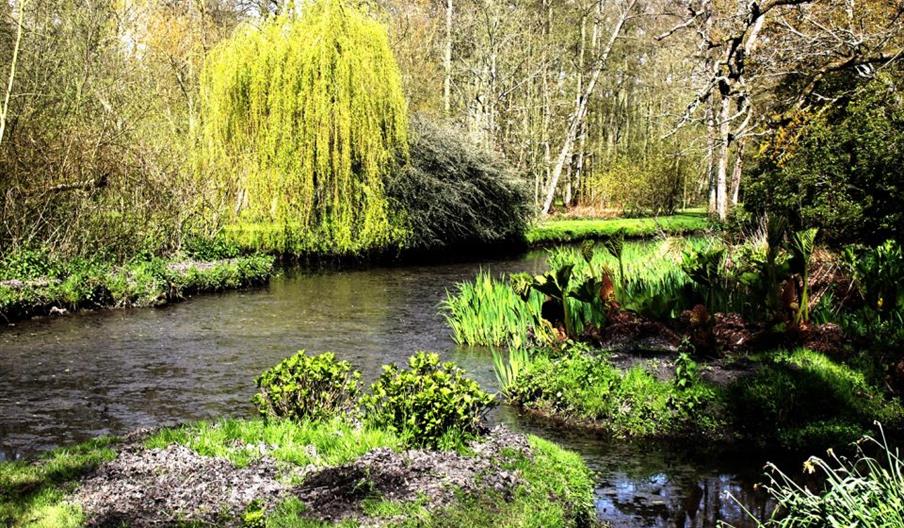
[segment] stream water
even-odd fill
[[[415,350],[437,351],[459,363],[488,389],[495,383],[490,356],[484,351],[456,349],[437,307],[448,287],[473,276],[481,267],[495,272],[540,271],[544,253],[536,252],[517,258],[471,263],[376,268],[315,273],[289,272],[273,280],[267,288],[203,296],[159,309],[106,311],[25,322],[0,330],[0,460],[27,457],[48,449],[105,434],[119,434],[128,430],[224,416],[250,416],[254,376],[297,350],[333,351],[372,379],[386,362],[401,363]],[[699,455],[683,447],[613,441],[592,434],[569,431],[519,415],[514,409],[502,407],[490,419],[554,440],[583,454],[596,476],[596,504],[599,517],[615,527],[713,527],[721,520],[738,527],[752,526],[741,506],[756,513],[765,509],[764,499],[752,486],[761,477],[764,456]]]

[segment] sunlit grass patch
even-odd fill
[[[81,526],[84,520],[80,508],[65,501],[66,494],[73,489],[78,478],[90,472],[99,464],[115,458],[115,438],[103,438],[87,442],[71,448],[56,450],[33,462],[16,461],[0,463],[0,524],[7,526],[21,526],[55,528],[63,528]]]
[[[160,448],[173,444],[184,445],[204,456],[217,456],[226,458],[239,466],[244,466],[264,455],[283,461],[302,466],[308,465],[327,466],[339,465],[350,461],[378,447],[402,448],[401,442],[393,433],[364,426],[358,427],[338,419],[325,422],[296,422],[285,420],[244,420],[228,419],[218,422],[201,422],[174,429],[164,429],[156,433],[145,442],[147,447]]]
[[[704,231],[710,224],[705,215],[694,212],[688,212],[665,217],[596,219],[577,220],[559,219],[545,220],[530,228],[526,234],[526,239],[529,244],[535,244],[578,241],[588,239],[601,239],[614,236],[623,231],[626,236],[634,238],[651,237],[660,234],[681,235]]]

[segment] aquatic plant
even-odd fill
[[[531,352],[527,348],[521,347],[510,347],[507,353],[507,360],[498,349],[494,349],[492,355],[495,376],[501,393],[511,400],[513,389],[516,385],[522,372],[528,368],[531,360]]]
[[[517,346],[528,343],[531,335],[544,332],[541,315],[543,296],[537,292],[529,293],[525,299],[516,292],[511,283],[502,278],[494,279],[489,272],[481,270],[473,281],[466,281],[458,284],[453,294],[448,291],[441,305],[445,317],[453,333],[453,338],[457,344],[484,346]]]
[[[329,352],[311,356],[302,350],[257,376],[256,383],[258,391],[252,399],[262,417],[281,418],[302,421],[315,421],[328,419],[337,416],[346,416],[356,408],[359,389],[360,373],[352,370],[349,362],[337,360],[334,354]]]
[[[401,235],[393,226],[384,191],[384,178],[397,162],[407,156],[407,110],[399,72],[384,27],[342,0],[318,0],[306,3],[301,16],[288,14],[263,20],[258,26],[244,25],[209,53],[201,78],[203,138],[200,168],[203,178],[213,178],[225,212],[231,211],[240,231],[247,225],[272,225],[294,250],[352,253],[382,247]]]
[[[408,359],[408,369],[402,371],[394,365],[385,365],[380,377],[373,383],[368,394],[362,397],[362,407],[367,421],[376,427],[392,431],[399,435],[410,445],[438,448],[460,446],[463,440],[473,436],[479,431],[484,415],[494,403],[494,398],[480,388],[477,382],[466,377],[463,370],[451,362],[440,362],[438,354],[421,352]]]

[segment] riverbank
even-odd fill
[[[592,513],[592,481],[581,457],[534,436],[523,436],[499,427],[458,450],[405,449],[402,440],[390,431],[332,421],[317,423],[297,423],[286,421],[230,420],[217,423],[201,423],[116,438],[97,439],[72,448],[53,451],[35,462],[0,462],[0,521],[5,525],[71,527],[122,522],[135,527],[174,523],[265,527],[288,526],[406,526],[445,527],[462,526],[588,526]]]
[[[632,439],[693,440],[725,447],[772,449],[798,453],[845,445],[872,431],[874,422],[884,423],[888,430],[899,431],[904,423],[904,409],[878,386],[869,382],[862,372],[811,350],[771,351],[751,356],[737,356],[697,362],[686,355],[663,354],[653,355],[602,352],[576,348],[554,356],[538,350],[518,366],[519,374],[508,382],[505,391],[510,402],[525,411],[573,427],[593,429],[618,438]]]
[[[266,255],[237,256],[208,260],[201,260],[182,255],[165,258],[141,258],[119,265],[104,261],[80,259],[60,261],[43,254],[26,252],[7,259],[0,268],[0,321],[9,323],[39,315],[60,315],[84,309],[99,309],[156,306],[176,302],[195,294],[265,284],[274,272],[274,258]]]

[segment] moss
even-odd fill
[[[558,219],[543,221],[528,230],[526,237],[528,243],[534,245],[578,241],[588,239],[601,239],[614,236],[622,229],[626,236],[634,238],[651,237],[663,232],[670,235],[680,235],[703,231],[708,228],[709,222],[705,215],[689,212],[664,217],[631,219],[627,218],[570,220]]]

